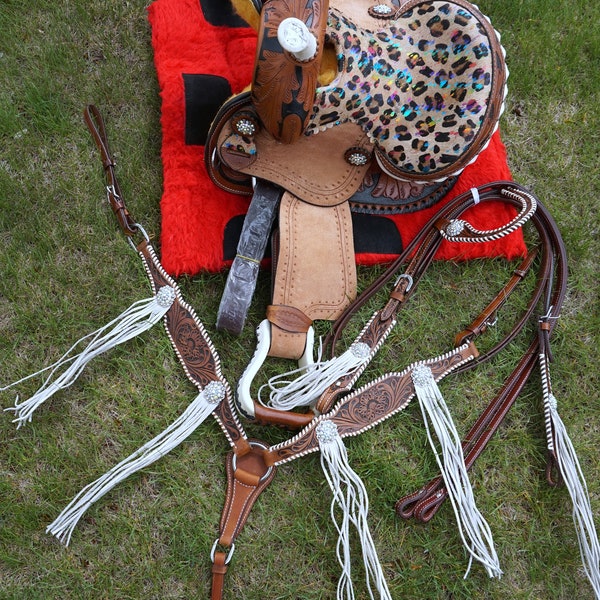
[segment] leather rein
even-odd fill
[[[529,192],[515,182],[496,182],[458,196],[439,211],[377,282],[372,285],[339,317],[326,341],[333,356],[341,335],[358,309],[396,277],[383,308],[376,311],[354,342],[368,345],[369,357],[361,367],[339,379],[322,393],[312,409],[304,413],[281,411],[257,405],[256,421],[300,430],[292,438],[275,445],[249,439],[244,431],[230,386],[222,375],[219,357],[204,327],[191,306],[185,302],[175,281],[165,272],[144,230],[132,217],[124,203],[116,177],[103,120],[97,108],[92,105],[85,108],[84,119],[100,152],[107,181],[107,198],[125,236],[141,257],[154,292],[166,284],[175,288],[176,300],[163,318],[167,333],[188,379],[200,390],[215,383],[222,387],[224,396],[213,412],[231,447],[226,459],[227,491],[218,536],[211,553],[213,578],[211,599],[218,600],[223,597],[225,573],[232,558],[236,540],[255,501],[272,480],[279,465],[319,450],[318,426],[326,421],[334,423],[342,438],[354,436],[372,428],[405,408],[415,396],[414,372],[418,366],[428,366],[437,382],[451,373],[464,372],[490,359],[511,343],[535,316],[538,329],[525,353],[496,396],[473,425],[462,442],[467,469],[472,466],[495,432],[538,364],[540,354],[550,357],[549,339],[559,316],[566,290],[567,270],[566,253],[558,228],[546,208]],[[357,389],[354,385],[397,322],[397,315],[414,293],[443,240],[477,242],[493,240],[519,229],[529,219],[539,239],[536,247],[525,257],[508,282],[470,325],[455,336],[455,347],[442,356],[414,363],[399,372],[389,373]],[[493,323],[497,313],[534,264],[538,266],[536,282],[529,301],[507,335],[489,350],[480,354],[473,342]],[[432,518],[448,495],[443,478],[438,476],[424,487],[395,503],[398,516],[426,521]],[[460,218],[464,211],[478,202],[501,201],[515,207],[518,214],[508,225],[491,231],[477,231]],[[547,477],[552,486],[560,482],[555,455],[549,450]],[[548,428],[548,444],[551,449],[553,432]]]

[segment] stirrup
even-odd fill
[[[297,428],[306,425],[314,418],[315,414],[311,408],[307,413],[295,413],[277,410],[263,405],[252,398],[251,391],[251,386],[258,372],[266,360],[271,344],[271,323],[265,318],[257,328],[257,345],[252,358],[239,380],[235,396],[235,403],[240,413],[250,420],[256,421],[265,424],[273,424],[285,427]],[[304,368],[314,364],[313,354],[314,340],[314,330],[311,325],[307,332],[305,349],[303,354],[298,361],[299,368]]]

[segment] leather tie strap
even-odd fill
[[[116,175],[114,170],[115,164],[110,151],[104,121],[98,109],[93,105],[87,105],[84,111],[84,119],[100,153],[104,169],[107,179],[107,184],[106,188],[108,200],[124,234],[130,237],[135,236],[138,232],[139,228],[135,222],[131,217],[124,203]]]
[[[217,318],[217,329],[226,330],[238,336],[242,331],[256,285],[260,264],[263,258],[280,199],[283,192],[278,186],[262,180],[257,180],[252,198],[244,222],[237,248],[237,252],[230,269],[222,297]]]

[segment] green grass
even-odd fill
[[[13,381],[56,359],[75,339],[108,321],[149,290],[142,267],[119,232],[105,201],[98,156],[80,116],[86,103],[95,102],[104,113],[128,206],[156,240],[160,229],[160,104],[144,3],[137,1],[30,0],[0,3],[0,384]],[[164,332],[160,328],[96,361],[75,385],[46,403],[30,424],[16,431],[7,412],[0,419],[0,600],[206,598],[209,594],[209,551],[216,536],[224,492],[223,458],[228,446],[215,422],[208,422],[170,455],[116,488],[85,514],[67,550],[43,531],[78,490],[169,424],[193,398],[194,390],[183,376]],[[486,0],[479,5],[502,33],[511,72],[509,97],[502,129],[515,179],[530,187],[550,209],[563,233],[570,261],[569,293],[554,341],[553,379],[563,418],[576,444],[596,514],[600,514],[598,395],[599,333],[599,214],[600,4],[581,0]],[[529,600],[590,599],[593,593],[582,574],[566,490],[549,488],[544,480],[545,452],[539,385],[528,385],[490,446],[474,467],[472,477],[479,506],[490,522],[505,576],[490,581],[478,566],[463,580],[467,561],[448,505],[427,526],[401,522],[393,515],[393,502],[426,482],[436,471],[416,406],[347,444],[352,464],[363,477],[370,494],[372,529],[394,598],[456,600],[472,598]],[[336,532],[329,518],[330,495],[316,457],[310,457],[285,466],[257,504],[239,541],[228,577],[227,597],[254,599],[334,599],[338,570],[335,555]],[[454,331],[468,322],[477,308],[471,299],[491,297],[511,268],[496,262],[434,265],[365,380],[449,348]],[[251,328],[239,339],[214,331],[214,319],[225,274],[181,278],[182,291],[204,321],[220,353],[227,378],[234,383],[251,356],[255,340]],[[501,384],[524,348],[524,341],[476,372],[447,380],[442,388],[463,432]],[[270,282],[264,272],[249,321],[255,325],[264,312]],[[248,427],[251,434],[274,442],[286,438],[285,432]],[[367,597],[359,567],[354,580],[359,598]],[[360,269],[361,286],[373,277],[372,269]],[[2,407],[14,402],[13,392],[1,393]],[[32,381],[18,389],[23,396],[36,390]]]

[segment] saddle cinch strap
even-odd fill
[[[447,178],[459,174],[488,143],[502,114],[507,74],[499,38],[486,17],[468,2],[409,2],[400,8],[363,2],[344,3],[315,0],[300,5],[270,0],[262,5],[252,90],[233,98],[224,105],[213,122],[206,147],[207,170],[216,184],[231,192],[253,194],[219,310],[217,327],[238,334],[242,329],[271,225],[276,217],[277,192],[266,206],[263,181],[271,182],[295,198],[286,197],[278,211],[280,258],[275,253],[274,298],[262,334],[272,334],[269,355],[300,359],[301,366],[312,362],[312,329],[304,324],[316,318],[334,320],[356,295],[351,225],[347,201],[356,193],[368,171],[396,179],[427,184],[436,192]],[[327,72],[334,63],[337,73]]]

